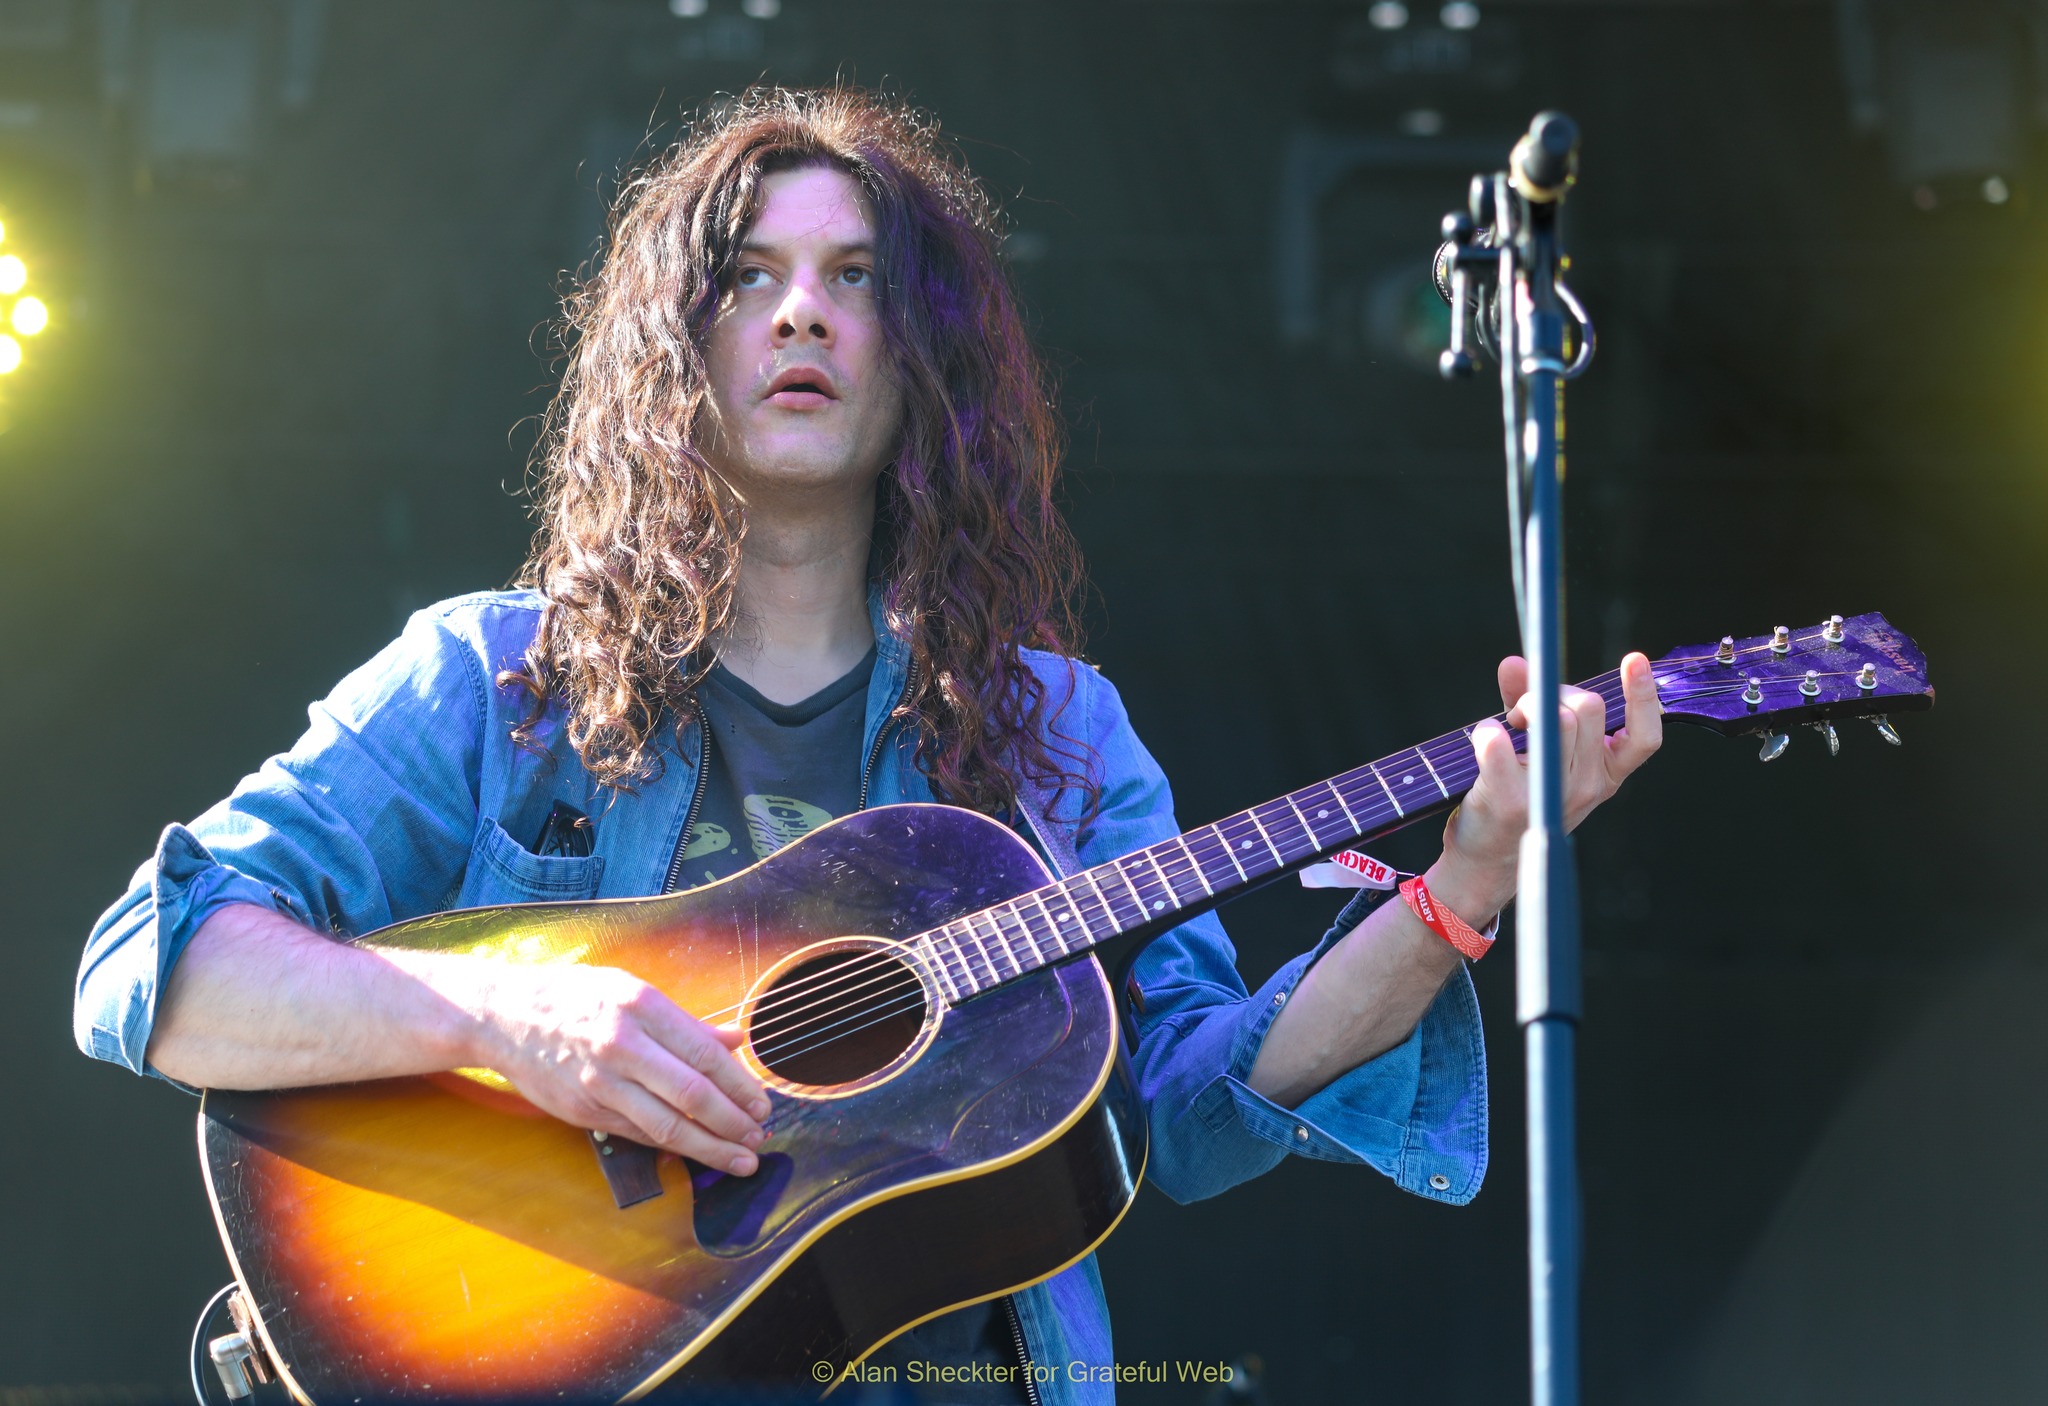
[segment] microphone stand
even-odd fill
[[[1436,266],[1438,286],[1452,304],[1451,343],[1439,360],[1446,378],[1472,375],[1466,328],[1473,276],[1492,270],[1496,285],[1478,305],[1481,341],[1489,330],[1501,372],[1513,568],[1533,712],[1526,722],[1532,800],[1520,854],[1517,936],[1517,1018],[1524,1031],[1528,1125],[1529,1261],[1532,1401],[1537,1406],[1576,1406],[1580,1396],[1578,1316],[1581,1244],[1575,1146],[1574,1041],[1581,1010],[1579,905],[1571,842],[1565,828],[1559,706],[1562,663],[1562,383],[1579,375],[1593,356],[1593,328],[1561,276],[1566,263],[1560,236],[1561,204],[1576,176],[1578,132],[1562,113],[1542,113],[1515,147],[1507,171],[1473,178],[1468,211],[1446,216]],[[1576,353],[1565,360],[1567,318],[1576,324]]]

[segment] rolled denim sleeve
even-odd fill
[[[289,752],[271,758],[228,797],[190,823],[166,828],[156,851],[91,931],[75,987],[74,1036],[84,1053],[143,1073],[160,992],[192,936],[214,912],[232,903],[258,903],[330,932],[353,935],[443,905],[460,878],[476,825],[477,737],[486,702],[481,667],[437,613],[416,614],[400,637],[309,709],[310,727]]]
[[[1316,947],[1285,964],[1255,992],[1248,992],[1237,970],[1235,951],[1215,913],[1204,914],[1165,933],[1146,948],[1131,968],[1138,1001],[1133,1069],[1149,1112],[1151,1148],[1147,1174],[1166,1194],[1182,1202],[1206,1198],[1274,1167],[1288,1154],[1372,1165],[1410,1192],[1459,1205],[1477,1194],[1487,1163],[1487,1089],[1484,1047],[1475,992],[1461,965],[1405,1041],[1342,1075],[1291,1110],[1258,1095],[1245,1083],[1269,1029],[1309,967],[1369,913],[1382,894],[1362,894],[1346,907]],[[1085,691],[1089,734],[1103,768],[1099,810],[1080,830],[1076,848],[1085,864],[1100,863],[1179,833],[1165,776],[1135,735],[1115,689],[1097,676]]]

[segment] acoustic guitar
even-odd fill
[[[1476,780],[1468,727],[1062,879],[1015,833],[982,815],[932,803],[878,807],[835,820],[726,881],[661,897],[472,909],[408,920],[357,939],[369,947],[472,953],[521,962],[606,964],[633,972],[703,1019],[742,1026],[741,1057],[770,1090],[769,1141],[754,1176],[728,1176],[624,1140],[593,1135],[537,1111],[488,1069],[277,1092],[207,1092],[197,1125],[206,1183],[261,1362],[306,1403],[463,1397],[633,1400],[662,1383],[823,1383],[911,1323],[1045,1279],[1091,1252],[1130,1206],[1146,1164],[1146,1123],[1121,1053],[1115,997],[1121,970],[1147,939],[1203,910],[1345,847],[1449,808]],[[1924,656],[1879,614],[1671,652],[1654,665],[1665,716],[1731,733],[1763,733],[1769,760],[1794,726],[1811,725],[1836,747],[1836,721],[1869,716],[1895,742],[1886,714],[1932,706]],[[1581,685],[1605,698],[1610,732],[1624,720],[1618,672]]]

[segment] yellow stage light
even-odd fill
[[[20,292],[27,280],[27,270],[22,261],[15,255],[0,255],[0,294],[11,295]]]
[[[13,373],[21,364],[24,357],[20,344],[13,337],[0,334],[0,374]]]
[[[41,332],[47,327],[49,318],[48,308],[41,300],[33,296],[26,296],[19,299],[11,310],[10,319],[13,329],[20,334],[32,336]]]

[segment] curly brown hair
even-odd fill
[[[1055,727],[1061,705],[1020,655],[1026,647],[1077,655],[1082,559],[1053,498],[1061,446],[1048,378],[1030,341],[999,250],[1003,227],[996,207],[930,118],[893,99],[843,86],[805,92],[762,86],[698,117],[684,139],[622,186],[600,268],[565,299],[562,333],[570,360],[537,449],[539,528],[519,581],[546,599],[525,667],[499,677],[534,694],[524,739],[553,705],[566,709],[568,739],[600,783],[625,787],[660,774],[663,737],[693,717],[695,691],[714,660],[708,644],[732,623],[746,512],[697,448],[708,389],[704,345],[768,174],[805,166],[836,166],[860,183],[877,236],[880,327],[905,402],[901,445],[879,486],[874,557],[889,629],[908,643],[913,683],[895,713],[915,727],[917,762],[940,798],[997,815],[1014,809],[1019,778],[1077,788],[1091,806],[1096,793],[1085,752]]]

